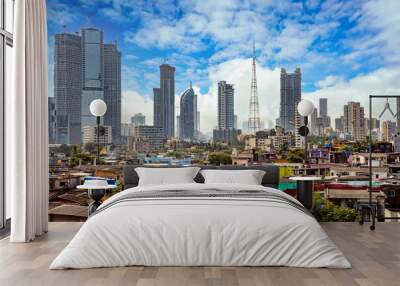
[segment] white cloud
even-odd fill
[[[153,101],[135,91],[123,91],[121,101],[121,122],[130,122],[130,117],[137,113],[143,113],[146,117],[146,124],[152,125],[153,121]]]
[[[201,130],[204,132],[210,132],[217,124],[217,100],[218,96],[217,85],[219,81],[224,80],[234,85],[235,91],[235,114],[238,115],[238,124],[240,129],[242,121],[247,120],[249,109],[249,103],[251,80],[251,73],[252,63],[251,59],[235,59],[220,64],[209,69],[210,91],[206,94],[200,95],[198,99],[199,110],[201,114]],[[258,92],[260,111],[260,118],[266,122],[274,122],[279,113],[279,98],[280,70],[277,69],[271,70],[258,64],[257,69]]]
[[[75,20],[80,16],[75,13],[73,13],[68,5],[61,3],[50,3],[47,8],[47,12],[48,20],[54,24],[56,24],[61,26],[66,25],[75,21]]]
[[[326,88],[339,84],[339,83],[344,81],[344,78],[339,76],[336,76],[330,75],[328,76],[322,80],[318,81],[316,85],[318,87],[321,89],[324,88]]]
[[[396,0],[372,0],[362,3],[364,4],[359,12],[357,20],[357,26],[352,31],[351,37],[348,43],[354,51],[345,56],[345,60],[356,62],[366,58],[367,60],[376,59],[381,64],[383,63],[396,64],[400,63],[400,12],[400,1]],[[364,36],[357,36],[357,33],[362,33]]]
[[[382,68],[368,74],[358,76],[350,80],[337,80],[334,84],[328,85],[314,92],[308,93],[303,93],[303,97],[310,99],[318,106],[318,99],[322,97],[328,98],[328,112],[333,119],[343,114],[343,105],[350,101],[360,102],[365,109],[365,116],[369,116],[368,109],[368,99],[370,94],[396,95],[400,95],[400,68]],[[379,116],[379,112],[383,107],[385,100],[374,100],[373,117]],[[328,78],[323,81],[329,82],[333,82]],[[396,107],[393,102],[392,108]]]

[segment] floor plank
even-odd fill
[[[367,225],[361,226],[355,223],[326,223],[322,226],[331,238],[345,254],[352,264],[353,269],[314,269],[279,267],[130,267],[108,268],[77,270],[62,270],[52,271],[48,270],[50,263],[79,229],[82,223],[67,223],[55,222],[50,224],[48,234],[28,244],[9,243],[8,238],[0,240],[0,285],[5,286],[30,285],[64,285],[68,286],[77,285],[124,285],[147,286],[182,286],[186,285],[201,286],[214,286],[218,285],[237,286],[296,285],[348,285],[363,286],[398,285],[398,273],[400,273],[400,223],[379,223],[375,232],[370,231]]]

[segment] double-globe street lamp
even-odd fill
[[[90,111],[92,115],[96,117],[97,129],[97,162],[99,162],[100,156],[100,144],[99,140],[100,136],[100,119],[102,115],[103,117],[107,110],[107,106],[105,102],[103,100],[99,99],[94,99],[90,104]]]

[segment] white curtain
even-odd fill
[[[10,189],[11,197],[11,231],[10,242],[27,242],[32,240],[46,232],[48,228],[48,122],[47,118],[48,106],[48,66],[47,43],[46,0],[19,0],[15,2],[14,35],[14,48],[13,93],[11,97],[6,99],[7,110],[6,115],[6,166],[7,170],[6,185]]]

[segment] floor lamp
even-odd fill
[[[92,115],[96,117],[97,129],[97,137],[97,162],[99,162],[100,156],[100,141],[99,143],[100,137],[100,117],[104,115],[105,114],[107,110],[107,106],[105,102],[103,100],[99,99],[96,99],[92,101],[90,105],[90,111]]]

